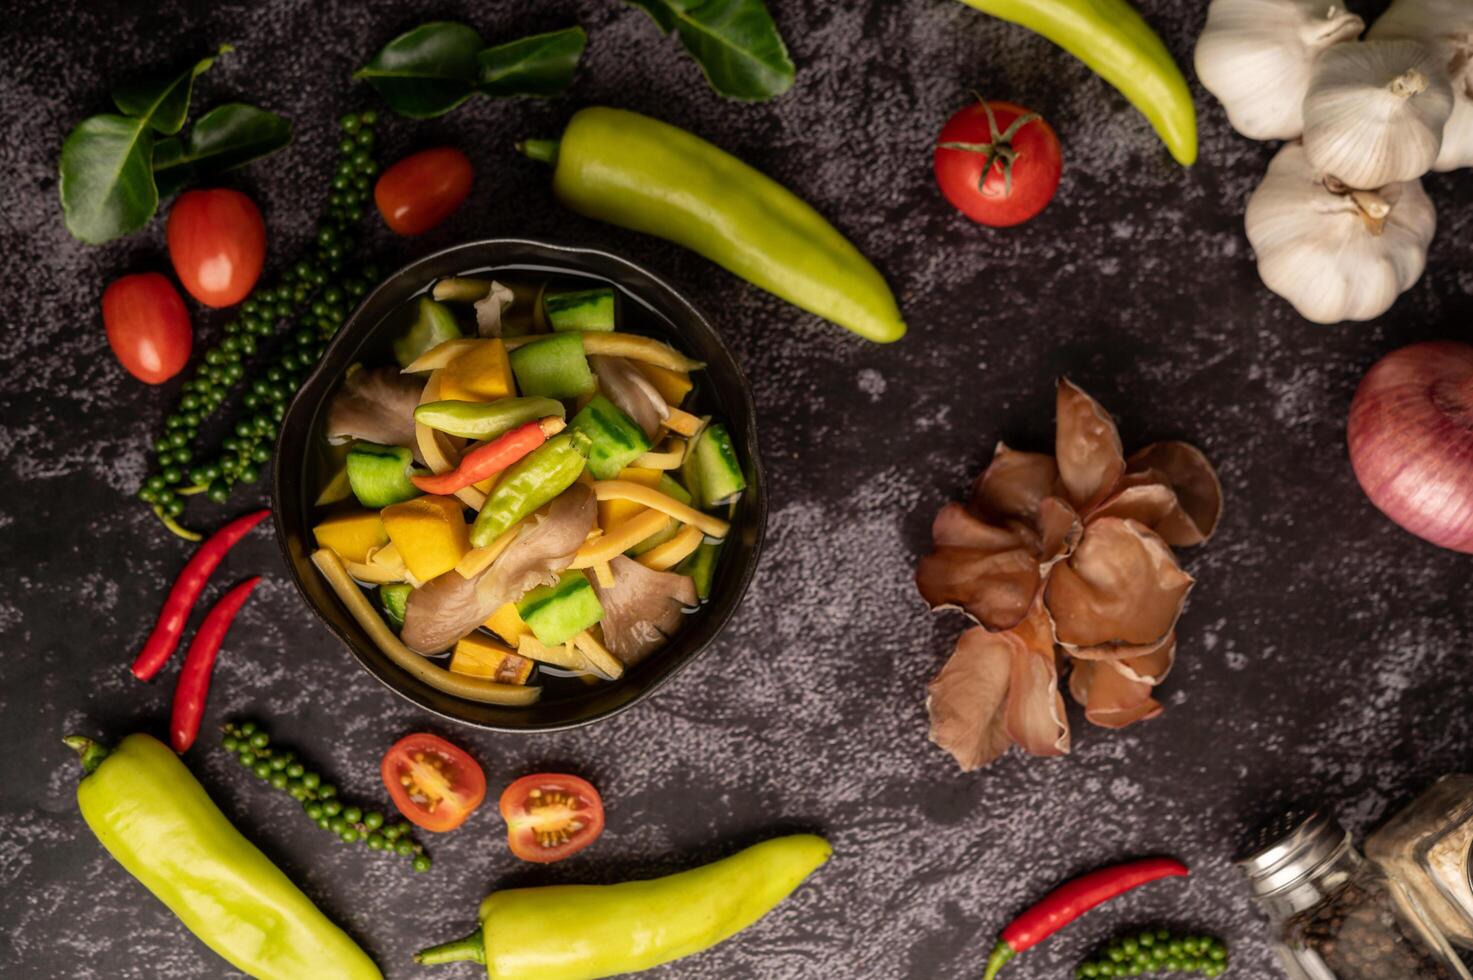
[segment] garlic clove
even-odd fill
[[[1380,315],[1421,276],[1436,225],[1435,210],[1418,180],[1389,184],[1373,194],[1356,194],[1324,178],[1310,163],[1302,143],[1288,143],[1273,159],[1266,176],[1249,200],[1245,221],[1246,234],[1255,252],[1261,278],[1270,289],[1291,302],[1302,317],[1318,323],[1367,320]],[[1360,202],[1379,212],[1379,201],[1387,206],[1377,235],[1372,229],[1375,220]]]
[[[1449,78],[1454,97],[1454,107],[1444,129],[1441,148],[1431,169],[1444,172],[1473,165],[1473,4],[1463,0],[1397,0],[1372,26],[1367,38],[1379,40],[1406,39],[1420,41],[1432,50],[1436,64],[1442,66]]]
[[[1305,125],[1303,142],[1310,161],[1319,171],[1333,176],[1352,188],[1374,189],[1393,182],[1414,180],[1429,171],[1440,153],[1444,128],[1453,108],[1453,95],[1445,68],[1438,64],[1431,49],[1417,41],[1393,40],[1343,45],[1326,52],[1316,63],[1303,107]]]
[[[1203,85],[1221,102],[1233,127],[1246,137],[1262,140],[1297,138],[1303,131],[1302,104],[1309,85],[1313,63],[1324,50],[1357,38],[1365,27],[1362,18],[1324,0],[1212,0],[1206,24],[1193,53],[1196,72]]]

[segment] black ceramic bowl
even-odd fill
[[[370,293],[344,325],[287,410],[276,449],[272,481],[273,511],[278,541],[295,584],[311,608],[346,645],[364,669],[397,694],[444,718],[491,730],[514,732],[557,730],[584,725],[611,716],[651,694],[707,648],[739,605],[755,568],[762,544],[767,508],[750,388],[735,360],[705,316],[660,278],[628,261],[600,251],[528,241],[499,239],[464,244],[427,256],[396,272]],[[388,347],[394,332],[402,327],[403,306],[445,275],[496,274],[550,274],[610,284],[622,294],[620,301],[640,307],[638,331],[658,335],[708,366],[696,376],[703,408],[724,419],[746,467],[748,491],[742,496],[720,561],[710,600],[687,620],[669,643],[616,681],[589,686],[576,681],[547,685],[540,703],[522,708],[476,703],[442,693],[398,668],[355,622],[311,563],[315,461],[320,450],[327,403],[351,363],[393,363]]]

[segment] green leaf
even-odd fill
[[[453,109],[475,92],[481,77],[477,56],[485,45],[478,33],[466,25],[450,22],[432,22],[420,26],[396,38],[387,45],[366,65],[355,73],[354,78],[368,80],[396,113],[412,118],[432,118]]]
[[[115,105],[125,115],[145,120],[153,130],[165,135],[179,133],[187,117],[194,79],[212,66],[217,57],[233,50],[231,45],[221,45],[216,55],[203,58],[181,74],[177,73],[154,76],[118,87],[112,94]]]
[[[161,141],[155,145],[153,168],[160,199],[171,196],[192,180],[212,176],[238,167],[284,148],[292,141],[292,127],[287,118],[248,104],[229,103],[214,108],[195,121],[186,141],[176,138]]]
[[[701,67],[713,89],[724,96],[738,100],[762,101],[784,93],[794,81],[795,69],[780,35],[762,0],[627,0],[633,5],[645,10],[664,32],[676,31],[683,45]]]
[[[570,85],[587,43],[587,34],[580,26],[529,36],[482,50],[478,57],[481,72],[480,92],[495,97],[526,96],[548,97],[560,94]]]
[[[69,233],[88,244],[100,244],[139,229],[152,217],[159,200],[151,169],[153,145],[147,119],[107,114],[87,118],[72,130],[64,142],[61,155],[59,192]]]

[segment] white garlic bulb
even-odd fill
[[[1241,135],[1260,140],[1297,138],[1303,131],[1302,107],[1315,59],[1327,48],[1357,38],[1365,27],[1361,18],[1326,0],[1213,0],[1209,7],[1207,22],[1195,48],[1195,68],[1200,81],[1223,105],[1231,124]]]
[[[1305,319],[1320,323],[1371,319],[1386,311],[1421,276],[1437,222],[1433,206],[1417,180],[1392,184],[1375,191],[1354,191],[1324,177],[1312,166],[1301,142],[1287,143],[1271,162],[1266,177],[1249,199],[1245,222],[1247,236],[1255,252],[1261,278],[1272,291],[1288,300]]]
[[[1426,46],[1414,41],[1394,40],[1341,45],[1324,53],[1315,65],[1304,104],[1304,145],[1310,161],[1318,170],[1356,188],[1374,189],[1395,182],[1417,179],[1430,170],[1440,151],[1443,131],[1452,109],[1453,96],[1446,72]]]
[[[1473,165],[1473,0],[1395,0],[1389,9],[1375,22],[1368,36],[1377,39],[1408,39],[1420,41],[1432,50],[1436,62],[1446,69],[1454,96],[1454,107],[1444,130],[1441,150],[1431,169],[1444,172]]]

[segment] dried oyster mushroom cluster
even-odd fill
[[[1018,451],[999,442],[990,465],[975,482],[968,504],[947,503],[932,524],[934,551],[918,562],[917,588],[933,609],[960,609],[979,624],[962,634],[950,659],[929,685],[930,737],[968,771],[991,763],[1015,744],[1036,756],[1068,753],[1070,732],[1059,684],[1061,661],[1069,662],[1069,690],[1092,724],[1115,729],[1161,714],[1162,705],[1151,695],[1171,670],[1176,654],[1175,627],[1194,581],[1178,564],[1171,548],[1202,544],[1214,532],[1222,509],[1221,487],[1213,467],[1199,450],[1182,442],[1157,442],[1126,458],[1113,418],[1092,398],[1068,380],[1059,380],[1055,456]]]

